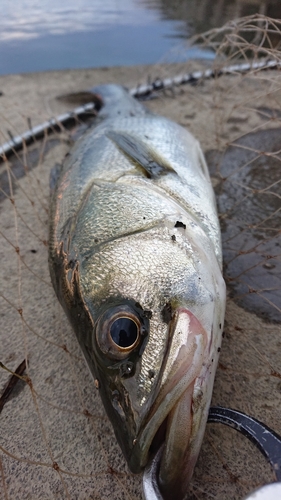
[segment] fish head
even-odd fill
[[[115,240],[97,244],[95,251],[87,252],[80,259],[77,285],[86,316],[90,318],[88,328],[84,327],[80,315],[75,328],[81,346],[94,377],[117,438],[131,471],[137,474],[143,470],[160,447],[163,447],[159,473],[160,486],[165,498],[180,498],[191,477],[200,448],[207,418],[218,354],[223,316],[224,283],[213,251],[208,253],[208,248],[195,249],[185,237],[179,232],[175,243],[168,224],[162,224],[143,232],[129,235]]]

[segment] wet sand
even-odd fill
[[[0,360],[12,371],[28,356],[30,384],[20,382],[0,414],[1,476],[0,499],[141,499],[141,477],[131,475],[128,471],[75,338],[50,286],[47,262],[48,183],[50,170],[54,164],[62,161],[70,142],[69,132],[53,135],[48,152],[44,155],[42,142],[30,147],[19,161],[20,174],[10,197],[3,196],[0,208],[2,237],[0,250],[2,265],[0,269],[1,301]],[[213,396],[213,403],[232,407],[253,415],[281,434],[280,406],[281,402],[281,362],[280,323],[272,322],[269,316],[266,322],[257,314],[243,308],[243,294],[250,294],[249,286],[236,303],[237,293],[231,288],[227,305],[225,331]],[[169,93],[147,103],[149,108],[174,120],[186,127],[198,138],[208,158],[213,158],[210,151],[224,151],[227,144],[248,133],[280,127],[279,117],[266,119],[256,108],[277,109],[281,94],[278,89],[269,99],[267,79],[276,77],[274,72],[267,72],[264,82],[244,77],[239,80],[229,76],[178,91],[174,97]],[[55,99],[58,95],[80,90],[102,83],[116,82],[131,87],[139,82],[143,73],[147,75],[153,70],[148,67],[131,67],[5,76],[0,78],[1,143],[8,139],[7,128],[14,136],[27,129],[27,118],[35,125],[74,106]],[[235,431],[215,424],[208,424],[204,442],[188,494],[190,499],[240,499],[257,486],[274,480],[274,474],[258,450]],[[215,187],[220,183],[220,163],[214,163],[211,170]],[[9,373],[0,368],[0,391],[9,379]],[[0,165],[0,176],[8,169],[5,163]],[[258,291],[264,302],[268,302],[260,287]],[[270,132],[263,137],[263,150]],[[242,222],[235,219],[238,231]],[[12,182],[12,174],[8,174],[8,184]],[[280,246],[276,253],[280,262]]]

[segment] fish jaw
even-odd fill
[[[159,391],[151,408],[145,416],[138,434],[133,441],[134,445],[130,456],[127,456],[128,465],[133,472],[138,472],[146,466],[156,452],[162,445],[163,449],[159,466],[159,484],[164,498],[182,498],[193,472],[203,437],[208,409],[204,408],[200,405],[194,405],[194,398],[199,395],[202,400],[201,392],[198,388],[198,380],[206,376],[206,356],[208,356],[208,335],[201,324],[189,310],[181,307],[175,313],[170,325],[170,341],[168,361],[162,373]],[[194,412],[195,406],[200,409]]]

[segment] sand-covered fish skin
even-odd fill
[[[159,482],[165,498],[181,498],[190,479],[200,449],[206,422],[221,339],[225,305],[225,288],[221,270],[221,242],[214,196],[206,164],[198,141],[183,128],[167,119],[150,113],[121,87],[110,85],[95,89],[105,103],[97,122],[77,143],[66,158],[52,193],[50,207],[49,261],[52,281],[59,299],[73,327],[93,375],[98,380],[101,396],[130,469],[139,473],[147,464],[152,454],[164,443],[159,475]]]

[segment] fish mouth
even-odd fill
[[[196,404],[195,399],[200,393],[201,382],[206,378],[206,370],[204,364],[206,348],[208,344],[207,334],[201,324],[189,310],[182,308],[177,310],[174,320],[173,333],[168,357],[169,362],[164,368],[159,392],[146,420],[146,424],[138,437],[133,454],[138,457],[138,462],[141,468],[146,467],[153,458],[156,453],[159,458],[158,471],[158,482],[163,498],[169,499],[183,498],[183,492],[191,478],[199,450],[205,427],[203,421],[203,432],[198,433],[198,429],[202,427],[203,406]],[[157,453],[161,447],[161,453]],[[198,437],[200,442],[198,446]]]
[[[193,422],[192,403],[194,384],[193,382],[186,390],[164,420],[153,439],[150,449],[150,460],[155,457],[155,451],[158,455],[157,474],[158,485],[164,499],[181,499],[184,495],[185,491],[193,473],[194,468],[197,456],[193,457],[192,453],[191,440]]]

